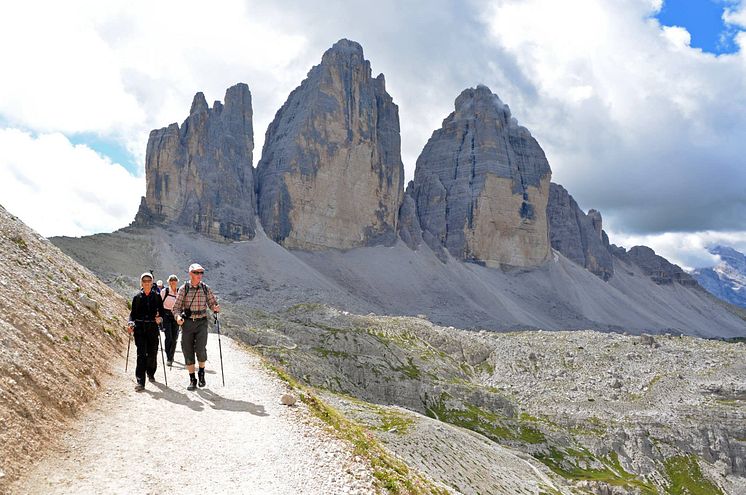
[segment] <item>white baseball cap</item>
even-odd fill
[[[140,277],[140,281],[147,277],[148,278],[153,279],[153,276],[148,272],[143,272]]]
[[[204,269],[201,265],[197,263],[194,263],[189,266],[189,272],[200,271],[204,271]]]

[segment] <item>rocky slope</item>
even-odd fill
[[[669,331],[709,337],[733,337],[746,335],[746,321],[718,304],[704,290],[685,287],[678,283],[657,285],[636,265],[614,257],[615,275],[606,282],[556,252],[551,260],[540,267],[504,271],[448,258],[444,264],[424,243],[415,251],[400,242],[391,247],[377,246],[342,251],[332,250],[308,252],[285,249],[259,232],[253,241],[227,244],[212,241],[198,235],[158,228],[133,229],[81,238],[54,238],[53,242],[114,287],[131,287],[144,267],[154,269],[157,276],[177,273],[181,279],[188,265],[196,260],[208,269],[206,281],[213,285],[230,301],[261,309],[278,310],[296,303],[321,302],[354,312],[399,315],[427,314],[433,322],[467,328],[501,330],[523,328],[554,330],[590,328],[604,330],[663,333]]]
[[[435,251],[444,246],[452,256],[462,260],[479,262],[491,267],[508,266],[536,266],[551,258],[546,211],[551,171],[542,149],[526,128],[519,126],[507,106],[484,85],[462,91],[455,102],[455,111],[444,120],[442,127],[434,132],[417,161],[412,193],[415,200],[424,238]]]
[[[247,85],[240,83],[227,89],[223,103],[216,101],[210,109],[202,92],[195,94],[189,115],[180,127],[175,123],[164,128],[152,131],[149,137],[146,156],[146,192],[135,220],[135,225],[172,224],[185,226],[211,237],[237,240],[252,239],[255,233],[255,202],[252,158],[253,146],[253,132],[251,94]]]
[[[737,494],[746,491],[746,345],[672,336],[629,336],[588,331],[550,333],[546,332],[480,333],[440,327],[418,318],[359,316],[318,305],[299,305],[279,313],[237,312],[232,317],[236,334],[307,383],[353,397],[335,399],[335,405],[369,423],[389,447],[436,479],[463,493],[561,493],[636,494],[675,493]],[[411,411],[477,432],[481,441],[423,420]],[[544,465],[518,484],[509,480],[537,463]],[[403,406],[409,410],[360,404],[360,400],[370,403]],[[458,449],[458,444],[479,446],[473,449]]]
[[[0,362],[4,363],[0,382],[0,463],[0,492],[4,493],[8,483],[16,478],[42,454],[43,449],[98,391],[112,358],[118,357],[126,342],[123,330],[127,315],[127,302],[88,271],[10,214],[0,206]]]
[[[746,309],[746,255],[732,248],[725,246],[712,246],[708,252],[719,256],[721,261],[713,268],[699,268],[691,274],[703,288],[718,298]]]
[[[268,128],[261,160],[257,167],[258,212],[265,231],[269,237],[286,247],[313,250],[327,248],[345,249],[381,243],[390,244],[396,239],[397,214],[401,202],[404,174],[400,151],[398,108],[386,90],[383,74],[372,77],[370,64],[364,57],[362,47],[357,43],[342,39],[324,53],[320,64],[312,68],[300,86],[293,91]]]

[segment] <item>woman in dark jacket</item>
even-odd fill
[[[141,275],[140,280],[142,289],[133,297],[128,326],[128,332],[133,333],[137,350],[137,365],[135,371],[137,383],[135,391],[144,391],[146,371],[150,382],[155,382],[155,375],[157,367],[157,358],[159,342],[158,326],[161,322],[161,316],[164,312],[162,299],[153,287],[153,279],[151,274],[146,272]]]

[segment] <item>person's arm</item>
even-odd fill
[[[185,291],[183,285],[178,291],[174,305],[172,309],[172,312],[175,318],[177,325],[181,326],[184,320],[181,316],[183,309],[183,305],[185,297]]]
[[[183,285],[180,289],[179,287],[172,311],[174,315],[178,315],[182,313],[183,309],[184,299],[185,293]]]
[[[137,308],[138,298],[136,294],[132,300],[130,313],[129,318],[127,325],[129,333],[132,333],[135,325],[136,314]]]
[[[156,322],[159,326],[162,322],[162,318],[164,313],[163,303],[163,299],[158,294],[157,301],[156,318]]]
[[[207,303],[211,310],[216,313],[220,311],[219,305],[216,297],[212,289],[208,285],[207,292]]]

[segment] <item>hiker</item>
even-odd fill
[[[168,277],[168,286],[161,290],[160,294],[163,300],[163,306],[164,310],[162,327],[165,334],[165,349],[167,360],[167,365],[172,367],[179,331],[179,327],[176,323],[172,309],[176,300],[178,292],[178,277],[173,274]]]
[[[155,290],[159,295],[164,288],[164,285],[162,280],[158,280],[156,283],[156,285]]]
[[[200,265],[196,263],[189,266],[189,280],[180,288],[172,310],[178,325],[182,326],[182,337],[181,346],[190,379],[190,383],[186,390],[196,390],[198,382],[194,372],[195,358],[199,364],[198,374],[199,382],[199,387],[205,387],[205,363],[207,359],[206,347],[208,335],[207,307],[217,314],[220,310],[217,300],[211,288],[201,281],[205,269]]]
[[[134,335],[137,352],[137,362],[135,373],[137,384],[135,388],[138,392],[144,390],[146,372],[150,382],[155,382],[155,375],[157,367],[157,358],[159,342],[159,333],[158,326],[162,321],[161,316],[163,312],[163,301],[153,288],[153,276],[146,272],[140,276],[141,290],[133,297],[128,324],[128,331]]]

